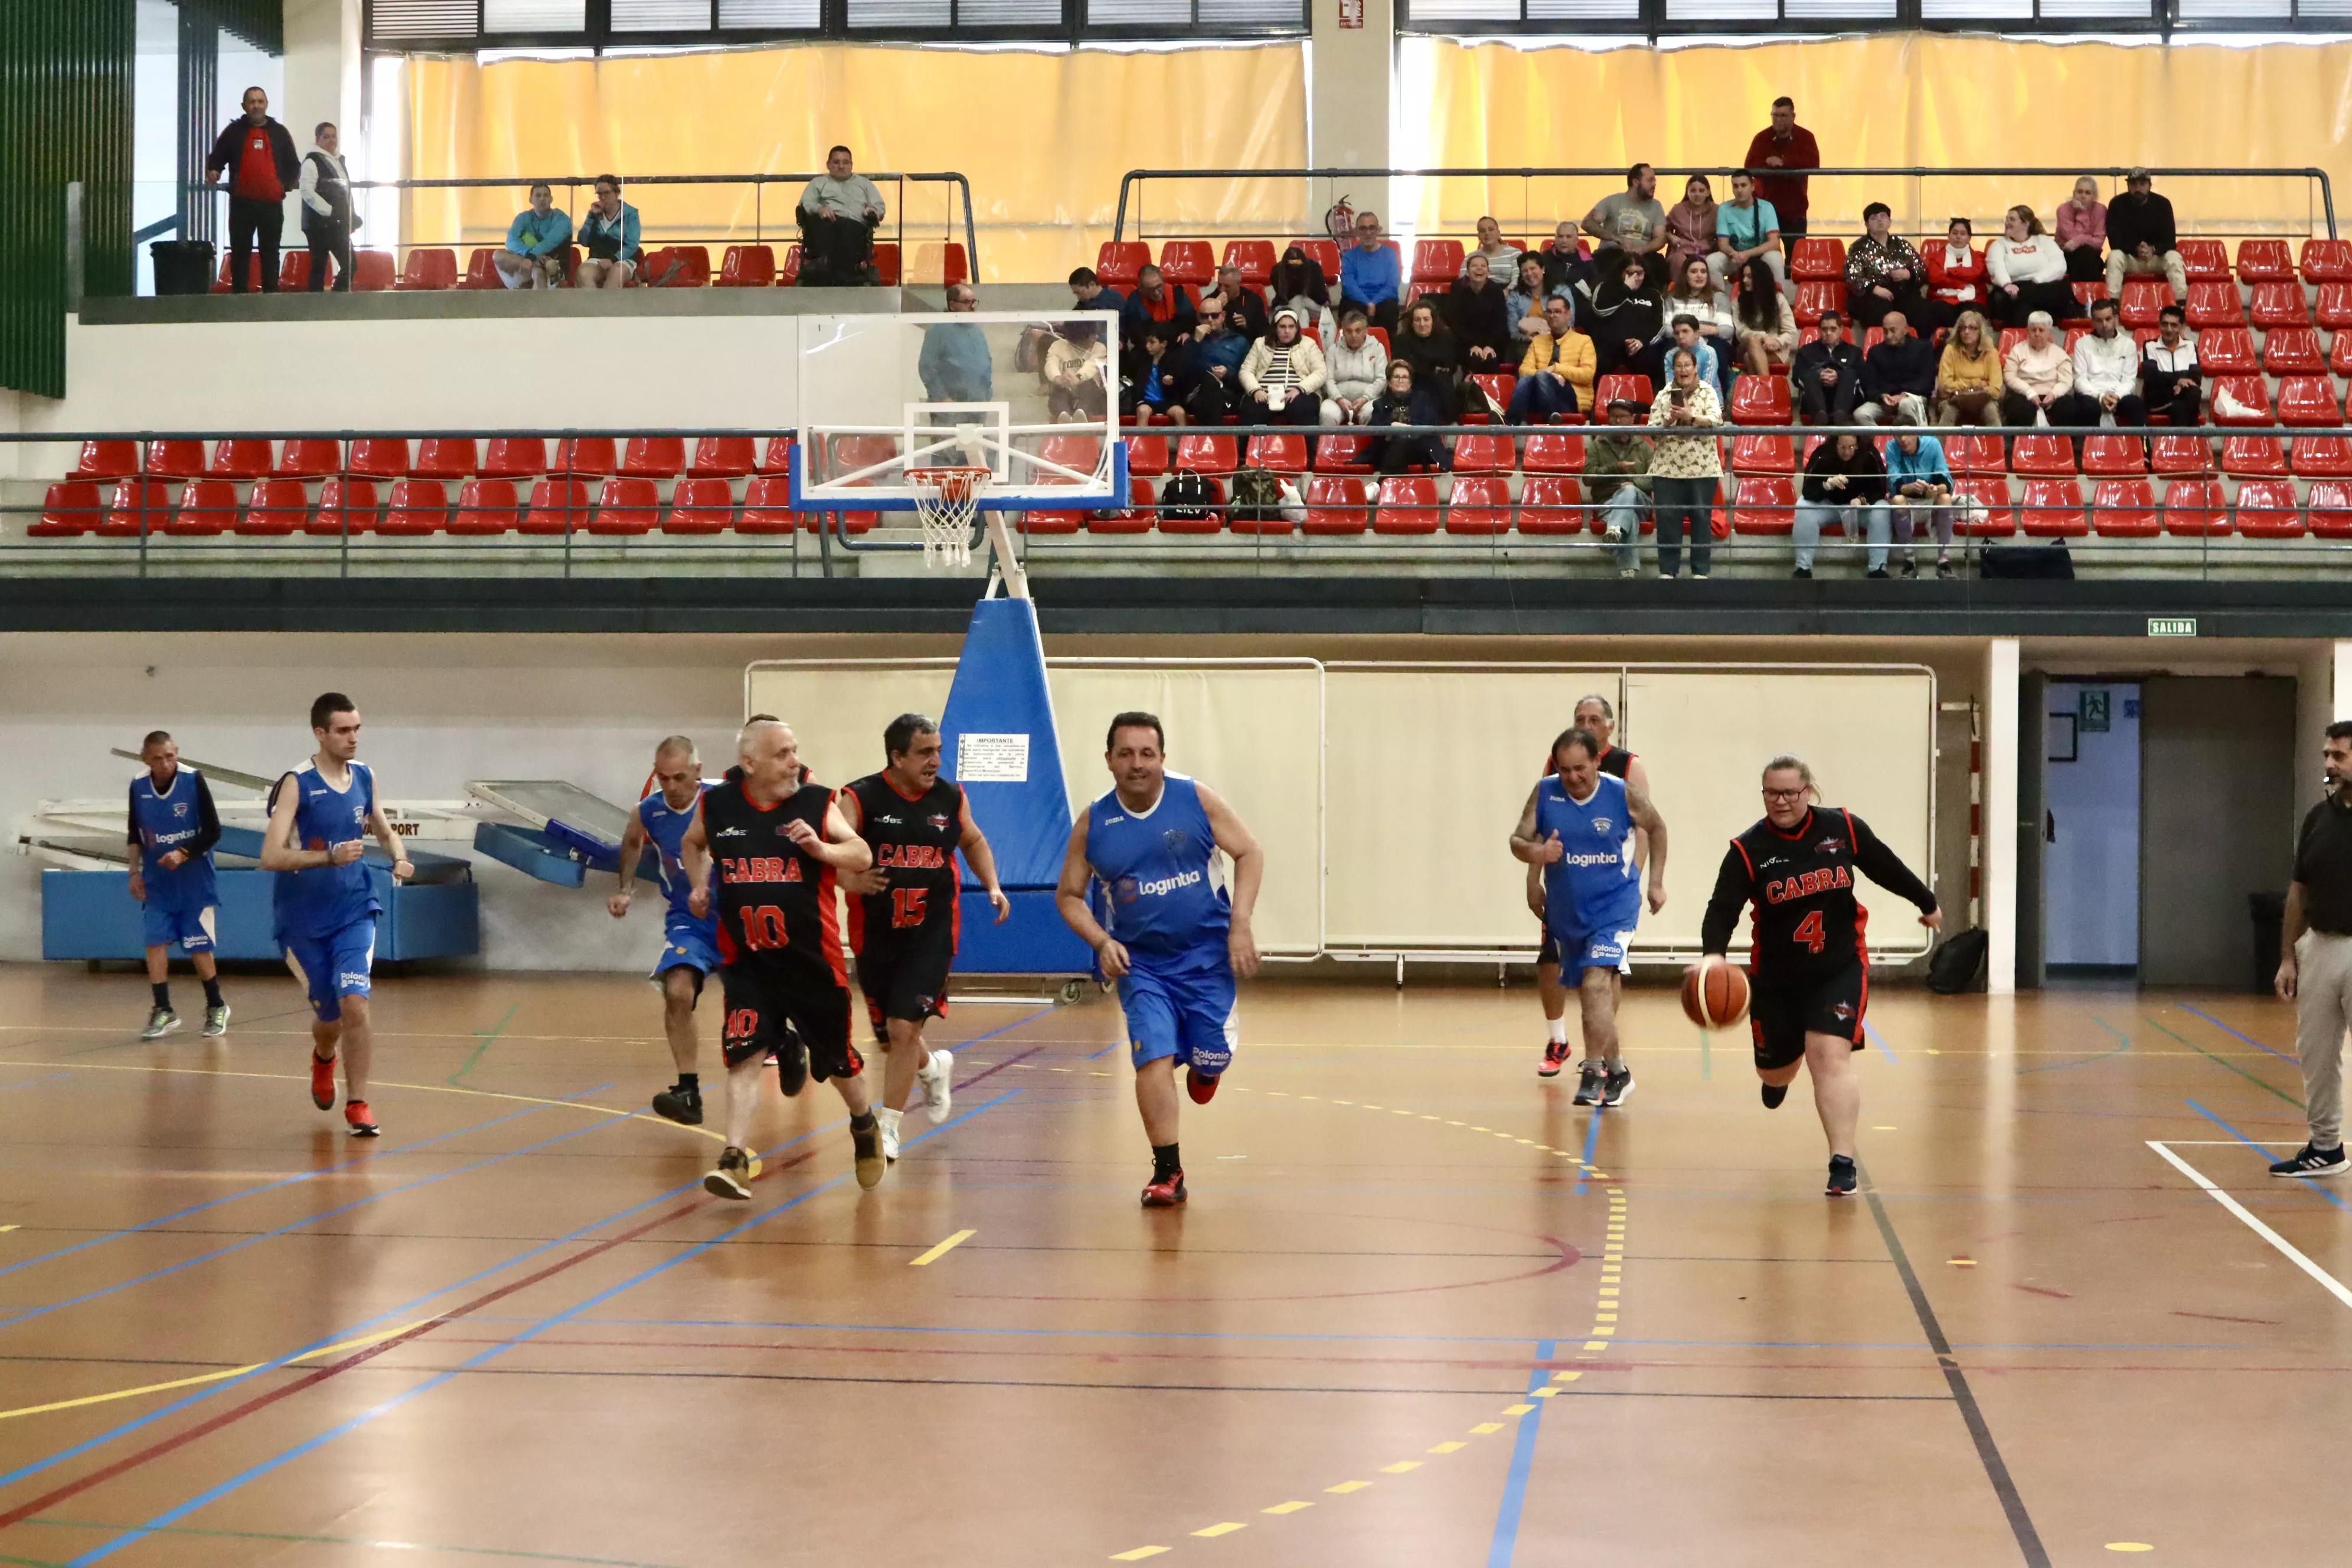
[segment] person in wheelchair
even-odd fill
[[[884,199],[873,182],[854,173],[852,154],[847,147],[836,144],[827,153],[826,174],[809,181],[796,206],[803,237],[803,258],[799,279],[800,286],[855,287],[879,284],[879,274],[873,262],[873,235],[887,212]]]

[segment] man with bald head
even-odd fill
[[[652,1098],[656,1113],[686,1125],[699,1125],[704,1119],[697,1068],[698,1044],[693,1017],[707,975],[719,967],[714,924],[708,913],[698,915],[688,906],[692,888],[680,853],[683,837],[698,814],[704,785],[697,748],[690,738],[674,734],[659,742],[653,759],[651,785],[630,816],[619,848],[618,888],[608,900],[608,911],[615,920],[630,912],[640,860],[649,846],[655,853],[656,872],[667,903],[663,945],[650,978],[663,994],[665,1034],[678,1074],[676,1082]]]
[[[790,726],[762,715],[748,722],[738,738],[738,767],[703,795],[698,815],[680,839],[691,913],[712,916],[726,1010],[721,1047],[728,1071],[727,1147],[703,1184],[715,1195],[748,1200],[753,1170],[750,1148],[763,1063],[774,1052],[783,1093],[796,1096],[810,1076],[833,1081],[850,1114],[857,1184],[868,1190],[881,1182],[886,1167],[878,1121],[870,1105],[860,1057],[851,1042],[851,1002],[835,899],[836,873],[863,871],[872,865],[872,850],[843,816],[831,790],[806,778]]]

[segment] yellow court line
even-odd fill
[[[928,1266],[977,1233],[975,1229],[964,1229],[952,1234],[910,1262],[909,1267]]]
[[[279,1363],[263,1363],[221,1370],[176,1380],[0,1412],[0,1421],[20,1417],[86,1406],[231,1379],[276,1364],[288,1365],[369,1346],[402,1335],[419,1325],[412,1322],[311,1351]]]
[[[1118,1562],[1131,1562],[1139,1561],[1166,1552],[1171,1549],[1164,1546],[1149,1545],[1111,1555],[1109,1560]]]
[[[1314,1506],[1310,1501],[1291,1500],[1262,1510],[1261,1512],[1270,1515],[1287,1515]]]
[[[1201,1538],[1217,1538],[1247,1528],[1245,1522],[1225,1521],[1190,1532],[1194,1536]]]

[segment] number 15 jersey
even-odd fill
[[[835,875],[831,867],[795,846],[785,831],[790,822],[803,821],[822,837],[833,791],[810,782],[775,805],[763,808],[748,798],[742,781],[732,777],[704,793],[700,808],[705,835],[717,868],[716,939],[722,965],[814,965],[828,973],[835,984],[847,985],[837,917]]]
[[[959,937],[958,902],[960,874],[956,858],[964,823],[964,795],[959,785],[942,777],[922,795],[912,798],[899,792],[883,773],[876,773],[853,781],[846,788],[858,805],[858,831],[873,849],[876,868],[887,875],[886,890],[849,900],[851,946],[859,955],[923,950],[940,943],[952,955]]]

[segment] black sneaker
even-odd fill
[[[1620,1106],[1629,1095],[1634,1085],[1633,1076],[1628,1066],[1605,1070],[1603,1095],[1599,1102],[1603,1108]]]
[[[1871,580],[1887,580],[1890,574],[1884,566],[1869,570],[1866,574],[1867,578]]]
[[[688,1126],[700,1126],[705,1119],[698,1086],[689,1087],[674,1085],[656,1093],[652,1100],[652,1109],[659,1115],[673,1121]]]
[[[1811,580],[1813,576],[1811,569],[1808,567],[1799,567],[1792,571],[1791,577],[1795,580]]]
[[[1774,1085],[1767,1083],[1759,1086],[1762,1103],[1767,1110],[1777,1110],[1787,1098],[1789,1085]]]
[[[798,1096],[808,1081],[809,1067],[806,1047],[796,1031],[788,1029],[775,1054],[781,1090],[788,1098]]]
[[[1843,1156],[1832,1156],[1830,1161],[1824,1195],[1834,1197],[1853,1195],[1857,1188],[1857,1170],[1853,1158]]]
[[[1954,578],[1958,574],[1954,564],[1948,560],[1939,560],[1937,565],[1937,575],[1938,579],[1947,580]]]
[[[884,1177],[887,1163],[885,1155],[878,1119],[868,1111],[866,1126],[860,1128],[854,1120],[850,1127],[853,1137],[856,1176],[860,1188],[869,1190],[878,1185]]]
[[[2273,1177],[2304,1177],[2328,1176],[2341,1173],[2352,1166],[2341,1142],[2332,1150],[2321,1151],[2307,1142],[2294,1157],[2271,1164],[2269,1172]]]
[[[748,1200],[752,1195],[751,1189],[751,1171],[750,1158],[745,1150],[730,1145],[725,1149],[717,1168],[706,1175],[703,1182],[705,1189],[715,1195],[738,1200]]]
[[[1900,570],[1900,576],[1906,580],[1915,579],[1918,576],[1918,569],[1916,561],[1906,560],[1903,563]]]
[[[1578,1089],[1573,1098],[1573,1103],[1579,1105],[1594,1105],[1600,1103],[1606,1088],[1607,1076],[1602,1062],[1595,1058],[1586,1058],[1582,1063]]]

